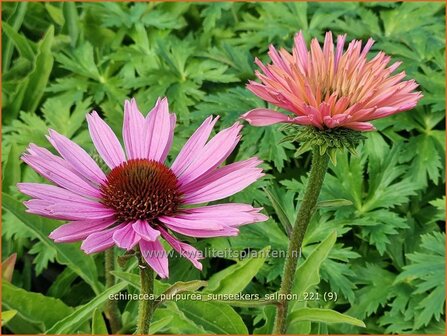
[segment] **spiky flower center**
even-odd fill
[[[116,167],[108,174],[106,183],[101,186],[102,202],[107,206],[115,210],[117,219],[123,222],[140,219],[145,220],[153,220],[160,216],[168,216],[174,214],[181,203],[181,194],[178,188],[178,180],[174,173],[162,163],[153,160],[139,159],[135,159],[127,161]]]

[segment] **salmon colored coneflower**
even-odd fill
[[[123,131],[124,150],[115,134],[96,112],[87,116],[89,131],[97,151],[111,171],[104,173],[96,162],[79,146],[61,134],[51,129],[48,139],[61,156],[54,155],[46,149],[31,144],[22,159],[37,172],[55,184],[19,183],[18,187],[21,192],[34,198],[25,202],[28,212],[55,219],[70,221],[52,232],[49,236],[57,242],[83,241],[81,248],[87,253],[99,252],[114,246],[130,250],[138,245],[144,260],[163,278],[168,277],[168,259],[160,239],[164,239],[172,248],[191,261],[195,267],[202,269],[200,251],[176,238],[175,233],[199,238],[238,235],[238,226],[263,221],[268,218],[251,205],[234,203],[192,206],[222,199],[237,193],[263,176],[262,169],[258,167],[261,161],[255,157],[223,166],[222,165],[238,143],[242,126],[238,123],[218,133],[207,141],[218,118],[208,117],[186,143],[170,167],[164,163],[172,144],[176,119],[175,114],[169,113],[167,98],[158,100],[152,111],[145,117],[140,113],[134,99],[125,103]]]
[[[273,63],[265,65],[257,58],[255,62],[263,72],[255,72],[261,83],[250,81],[247,88],[263,100],[293,113],[293,115],[287,115],[267,108],[257,108],[246,113],[241,117],[254,126],[264,126],[279,123],[288,123],[313,126],[319,129],[328,129],[342,127],[360,131],[367,131],[375,129],[369,121],[414,108],[421,96],[421,92],[414,92],[418,85],[414,80],[403,81],[406,75],[405,71],[392,75],[401,63],[397,62],[388,66],[391,58],[381,51],[369,61],[367,55],[374,42],[370,38],[363,48],[361,40],[353,40],[344,53],[345,35],[339,35],[335,47],[331,32],[326,32],[323,49],[316,38],[311,41],[310,50],[307,49],[303,36],[301,32],[296,35],[292,55],[284,49],[278,51],[271,45],[268,53]]]

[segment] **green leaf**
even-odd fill
[[[117,278],[121,280],[125,281],[132,286],[137,289],[140,289],[140,277],[138,274],[128,273],[130,272],[116,271],[112,271],[111,273]]]
[[[168,316],[158,319],[153,319],[151,322],[149,329],[149,334],[155,334],[166,327],[171,324],[174,317],[172,316]]]
[[[348,206],[353,204],[352,201],[345,199],[335,199],[331,200],[319,201],[316,206],[316,207],[320,208],[331,207],[335,207]]]
[[[11,282],[12,281],[13,273],[17,257],[17,253],[14,253],[8,257],[4,260],[2,262],[2,279],[6,281]]]
[[[276,313],[276,308],[272,306],[265,306],[267,307],[262,307],[261,312],[261,313],[256,319],[260,318],[264,320],[264,324],[259,327],[255,327],[253,334],[271,334],[274,326],[275,315]]]
[[[248,334],[248,331],[241,317],[228,305],[222,303],[195,301],[177,301],[177,305],[187,317],[197,324],[201,326],[208,332],[218,334]]]
[[[207,286],[207,281],[194,280],[192,281],[185,282],[179,281],[172,285],[163,292],[162,295],[166,297],[173,296],[179,293],[186,292],[193,292],[197,290],[202,287]],[[165,301],[164,300],[160,301],[156,304],[160,304]]]
[[[151,10],[141,17],[141,21],[144,25],[148,27],[152,26],[161,29],[178,29],[183,27],[187,23],[183,17],[179,17],[174,13],[167,11]]]
[[[57,258],[58,262],[68,266],[89,284],[95,292],[99,293],[101,289],[101,286],[97,279],[97,272],[95,264],[92,258],[86,255],[76,246],[72,244],[55,244],[48,236],[52,230],[53,230],[58,226],[55,221],[48,220],[38,216],[26,213],[23,204],[13,199],[13,196],[3,193],[2,206],[5,210],[9,211],[28,227],[39,239],[43,243],[50,249],[55,249],[57,252]]]
[[[4,22],[2,22],[2,27],[4,32],[12,42],[17,49],[21,56],[29,60],[30,61],[34,61],[34,50],[32,44],[22,35],[16,32],[8,23]]]
[[[56,60],[65,68],[70,71],[74,73],[88,78],[97,81],[104,81],[100,74],[97,66],[95,62],[93,46],[90,43],[86,42],[79,47],[73,50],[73,52],[69,54],[56,54]]]
[[[41,293],[29,292],[21,288],[19,288],[3,280],[2,285],[2,302],[3,306],[10,310],[16,310],[18,315],[25,320],[34,324],[43,324],[45,328],[49,328],[55,323],[64,318],[73,312],[73,308],[69,307],[59,300],[54,298],[45,296]]]
[[[55,297],[62,297],[70,291],[72,284],[77,278],[79,276],[70,268],[68,267],[63,270],[53,282],[47,292],[47,295]]]
[[[3,164],[2,177],[3,175],[2,188],[2,192],[8,192],[11,186],[14,186],[20,181],[21,175],[20,159],[19,158],[21,153],[19,152],[16,144],[12,143],[8,154],[7,161]]]
[[[32,246],[28,253],[35,255],[33,262],[35,266],[36,275],[40,275],[43,270],[47,269],[49,262],[54,262],[57,255],[57,250],[53,249],[49,249],[44,242],[38,242]]]
[[[436,138],[431,135],[427,135],[423,134],[412,138],[409,141],[407,150],[402,159],[405,161],[411,160],[410,168],[407,173],[408,176],[420,185],[426,187],[428,180],[432,181],[436,186],[440,177],[443,166],[443,162],[446,160],[441,156],[445,150],[445,146],[438,146]]]
[[[11,27],[14,31],[18,31],[22,24],[26,14],[28,5],[25,1],[18,4],[12,17],[5,21],[11,22]],[[2,66],[3,64],[2,71],[3,73],[7,73],[9,69],[12,55],[13,55],[13,46],[14,42],[11,38],[3,39],[2,62]],[[3,30],[7,34],[5,30],[5,22],[2,22]],[[34,52],[31,53],[34,54]],[[29,59],[30,60],[33,58]]]
[[[17,313],[17,310],[10,310],[6,311],[2,311],[1,318],[1,323],[2,327],[6,325]]]
[[[133,287],[138,290],[140,290],[140,277],[138,274],[134,274],[129,272],[117,271],[112,271],[111,273],[118,279],[122,280],[129,284]],[[156,294],[160,294],[169,288],[169,284],[162,282],[158,280],[155,280],[154,285],[154,293]]]
[[[329,323],[345,323],[356,326],[362,327],[366,327],[362,321],[344,314],[338,312],[330,309],[312,308],[298,308],[291,313],[288,317],[289,322],[307,321]]]
[[[379,253],[383,255],[395,241],[392,241],[399,233],[401,229],[408,228],[407,220],[394,212],[384,209],[380,209],[378,210],[370,211],[358,219],[353,220],[353,224],[356,225],[363,226],[360,236],[366,240],[372,245],[375,245]]]
[[[89,320],[96,309],[100,307],[108,300],[110,295],[117,293],[122,290],[127,286],[127,283],[121,282],[107,289],[98,295],[93,299],[86,304],[76,308],[74,312],[62,319],[58,319],[58,322],[54,324],[51,328],[46,331],[46,334],[66,334],[77,333],[79,326]]]
[[[264,191],[267,195],[281,223],[284,228],[285,232],[289,234],[292,232],[292,225],[290,220],[286,209],[290,209],[290,207],[287,207],[280,195],[277,189],[273,186],[269,188],[264,188]]]
[[[235,294],[241,292],[251,281],[258,272],[264,263],[271,247],[266,247],[263,249],[256,252],[256,256],[244,259],[236,264],[232,265],[210,277],[206,291],[223,294]]]
[[[79,19],[76,7],[76,3],[72,2],[65,2],[61,5],[63,6],[63,10],[64,20],[65,20],[69,35],[71,39],[71,45],[73,48],[76,44],[79,34]]]
[[[60,7],[53,5],[49,3],[45,3],[45,7],[48,12],[48,13],[54,22],[59,25],[62,26],[65,24],[65,21],[62,10]]]
[[[92,319],[92,334],[95,335],[107,335],[108,333],[107,327],[102,314],[101,310],[97,309],[96,308],[93,312]]]
[[[215,27],[216,23],[216,21],[220,19],[222,15],[222,11],[228,11],[234,5],[231,3],[212,3],[207,6],[201,13],[201,17],[205,18],[204,19],[203,21],[204,31],[206,32],[211,30]]]
[[[153,317],[154,321],[162,321],[168,319],[174,319],[176,323],[170,323],[164,327],[163,333],[172,334],[210,334],[202,326],[197,324],[192,320],[187,317],[178,307],[176,303],[172,302],[169,302],[166,308],[158,308],[154,313]],[[152,331],[151,327],[149,331]]]
[[[382,266],[377,264],[367,263],[366,266],[354,268],[354,271],[357,275],[359,283],[363,284],[363,287],[356,291],[356,299],[351,308],[346,313],[361,319],[376,313],[379,307],[385,307],[389,299],[397,294],[392,290],[391,290],[395,276],[392,272],[382,268]]]
[[[28,77],[28,83],[24,95],[26,98],[23,102],[21,109],[28,112],[34,112],[37,108],[43,95],[49,79],[53,66],[53,55],[51,49],[54,37],[54,27],[51,25],[44,37],[39,43],[38,47],[33,70]]]
[[[302,264],[297,267],[294,284],[292,292],[300,295],[305,292],[313,286],[319,284],[320,280],[319,270],[321,265],[328,255],[330,251],[334,245],[336,241],[337,235],[336,231],[334,231],[328,235],[328,237],[319,244]]]
[[[396,277],[395,283],[402,282],[412,283],[416,288],[413,292],[414,295],[419,294],[423,294],[424,298],[418,305],[418,313],[416,319],[416,328],[427,325],[433,317],[438,321],[444,309],[445,301],[445,271],[446,267],[445,254],[445,233],[433,232],[422,236],[419,251],[406,255],[409,260],[409,264],[403,267],[404,271]]]

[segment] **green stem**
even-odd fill
[[[106,304],[105,312],[108,319],[110,323],[112,333],[115,334],[122,328],[121,317],[120,311],[117,304],[117,300],[111,300],[109,299]],[[115,261],[113,248],[110,248],[105,251],[105,271],[106,287],[108,288],[112,287],[115,283],[115,279],[112,273],[114,270],[114,263]]]
[[[152,297],[154,292],[154,272],[151,267],[147,265],[142,256],[139,252],[140,283],[141,288],[140,291],[141,297],[139,303],[138,321],[136,333],[141,335],[148,334],[153,311],[154,309],[154,301]]]
[[[298,258],[300,254],[305,233],[314,211],[327,169],[329,158],[328,154],[320,155],[319,148],[314,148],[313,153],[312,165],[308,182],[304,194],[295,222],[290,239],[281,286],[279,293],[284,295],[284,299],[280,300],[277,310],[273,334],[284,334],[287,329],[286,323],[288,308],[288,302],[285,298],[291,293],[296,271]]]

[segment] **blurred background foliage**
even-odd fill
[[[108,294],[124,290],[135,294],[137,283],[135,267],[117,268],[115,286],[104,291],[103,255],[86,256],[79,249],[79,244],[54,244],[46,235],[60,223],[27,215],[20,203],[24,198],[14,187],[18,181],[43,181],[19,160],[19,156],[30,142],[50,148],[45,136],[51,127],[92,151],[84,116],[93,109],[101,113],[119,136],[121,132],[123,103],[126,98],[136,97],[141,110],[147,113],[158,96],[167,96],[178,121],[171,160],[202,120],[209,115],[220,115],[219,129],[235,122],[241,114],[264,103],[244,88],[247,80],[254,79],[254,56],[265,60],[268,44],[291,48],[295,32],[302,30],[307,40],[316,36],[321,42],[326,31],[348,34],[348,40],[375,38],[372,56],[380,49],[403,63],[402,69],[419,83],[424,97],[414,110],[375,122],[378,132],[367,134],[368,139],[358,147],[359,156],[339,154],[336,166],[331,165],[321,196],[321,210],[314,218],[308,231],[298,276],[306,271],[304,260],[314,266],[314,279],[305,290],[321,293],[337,292],[337,300],[319,300],[297,303],[294,308],[329,308],[363,320],[367,329],[349,325],[292,320],[289,333],[445,333],[445,277],[445,29],[444,4],[439,2],[387,3],[303,3],[228,3],[53,3],[2,3],[2,131],[3,201],[2,250],[4,266],[2,321],[5,333],[107,333],[102,309]],[[308,153],[294,157],[299,144],[280,142],[287,131],[279,127],[257,128],[245,127],[243,139],[230,160],[238,160],[257,155],[264,161],[266,178],[230,199],[263,206],[271,218],[268,222],[243,227],[239,237],[211,239],[197,242],[198,247],[247,251],[270,247],[276,250],[286,250],[288,236],[282,224],[293,220],[310,162]],[[157,311],[151,331],[161,333],[269,333],[272,327],[273,307],[232,307],[226,303],[180,301],[167,303]],[[202,274],[180,257],[170,260],[171,279],[156,284],[158,292],[177,281],[210,279],[210,285],[203,290],[214,293],[274,293],[279,287],[283,258],[233,260],[220,258],[206,258]],[[122,332],[133,332],[136,315],[136,301],[120,301],[124,325]],[[315,261],[320,244],[335,229],[338,241]]]

